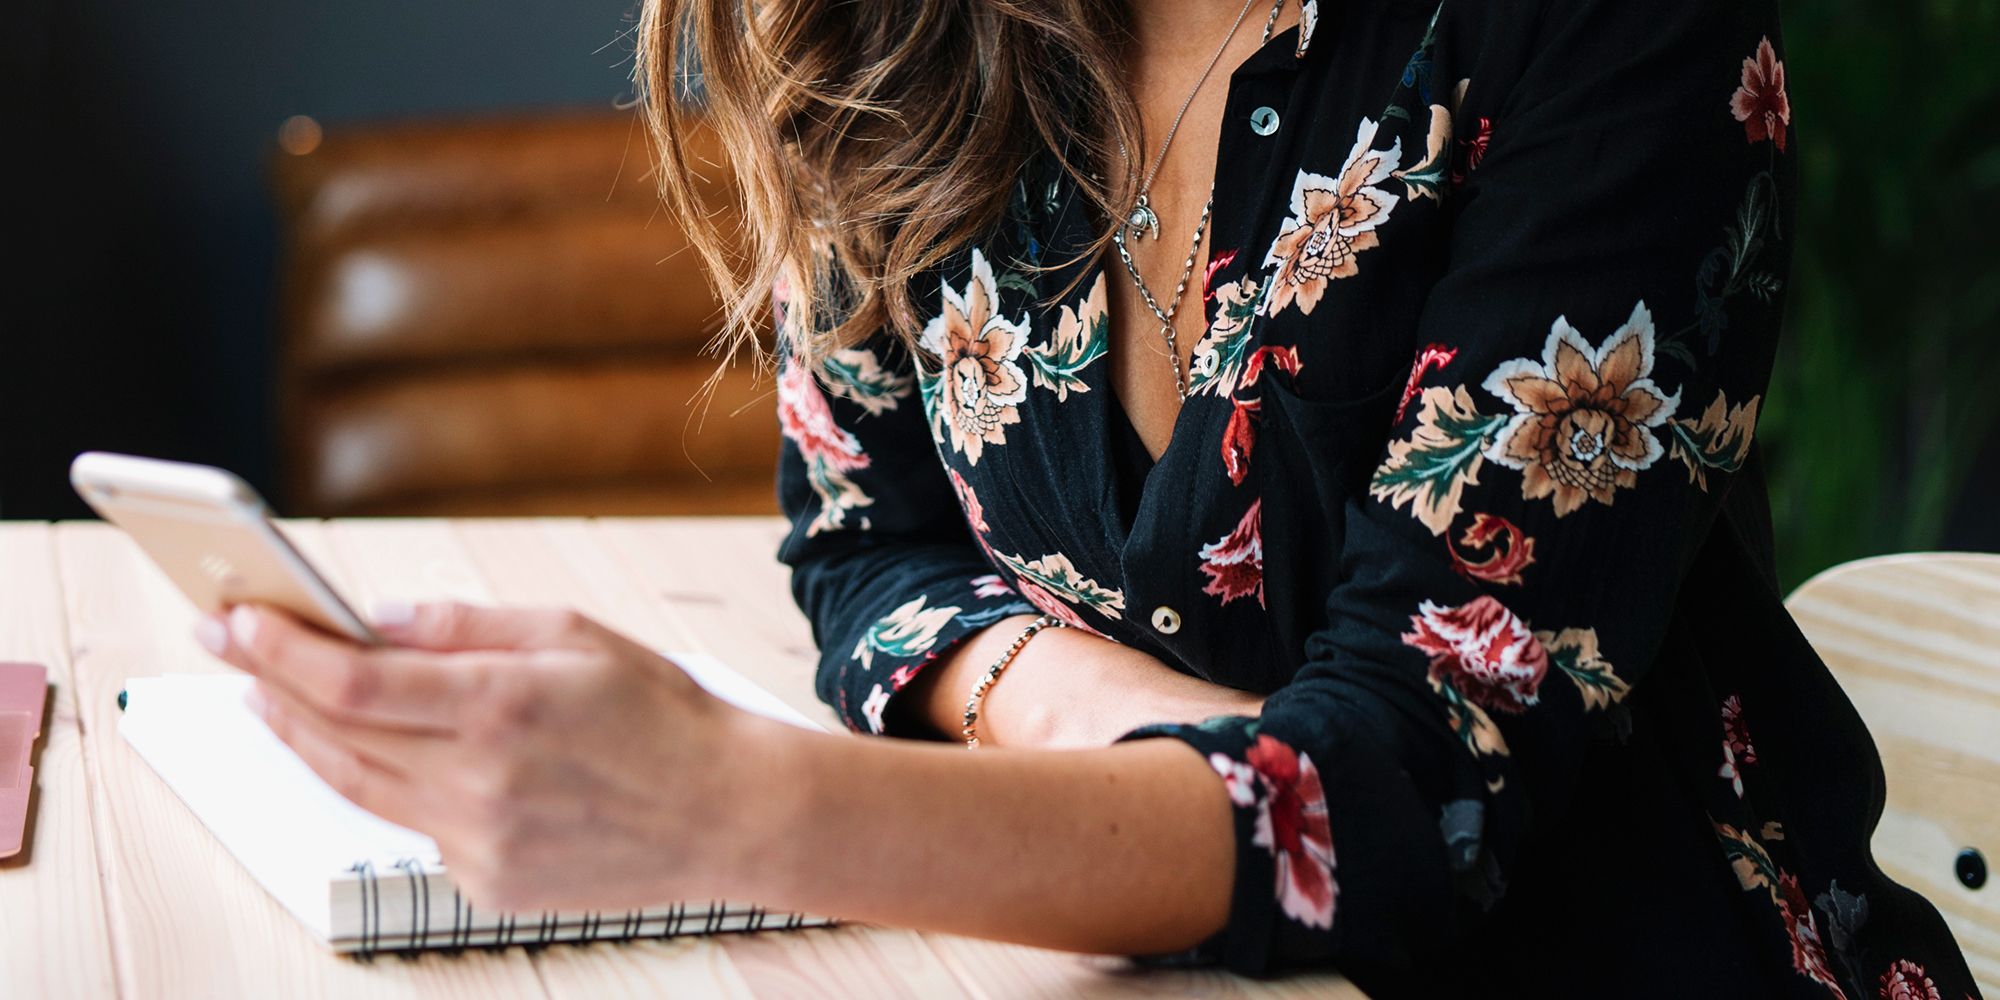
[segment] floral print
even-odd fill
[[[929,649],[946,623],[961,612],[961,608],[954,606],[925,608],[928,595],[919,595],[875,623],[862,637],[854,649],[853,657],[860,662],[864,670],[872,668],[874,654],[879,651],[903,658]]]
[[[1518,358],[1501,363],[1484,379],[1483,388],[1513,408],[1511,416],[1481,414],[1464,387],[1422,389],[1417,426],[1406,440],[1394,441],[1370,482],[1371,495],[1409,511],[1435,534],[1443,534],[1460,513],[1464,488],[1476,484],[1482,458],[1521,472],[1521,494],[1524,499],[1552,498],[1557,516],[1572,514],[1588,501],[1611,504],[1616,490],[1636,486],[1638,472],[1653,466],[1664,451],[1653,430],[1670,420],[1679,402],[1679,390],[1669,395],[1653,383],[1654,350],[1652,316],[1642,301],[1623,325],[1595,349],[1563,316],[1555,320],[1538,359]],[[1709,446],[1706,463],[1716,468],[1732,465],[1712,452],[1715,441],[1739,442],[1716,431],[1688,428],[1689,447]]]
[[[1292,213],[1268,251],[1265,266],[1277,266],[1266,310],[1271,316],[1295,304],[1302,313],[1311,314],[1332,281],[1358,274],[1357,255],[1380,244],[1376,230],[1387,221],[1400,199],[1377,185],[1395,173],[1401,158],[1401,139],[1397,138],[1389,150],[1372,150],[1379,128],[1378,122],[1364,118],[1358,127],[1353,148],[1337,176],[1331,177],[1300,170],[1293,184],[1290,205]]]
[[[1251,323],[1261,305],[1264,286],[1247,276],[1240,280],[1226,284],[1211,293],[1215,314],[1207,330],[1192,350],[1188,389],[1189,396],[1206,393],[1227,397],[1234,393],[1246,367]]]
[[[1055,390],[1058,402],[1067,400],[1069,391],[1088,392],[1088,387],[1079,373],[1105,354],[1109,343],[1106,276],[1101,272],[1078,307],[1063,306],[1050,343],[1028,348],[1024,355],[1030,363],[1035,385]]]
[[[1015,555],[1000,554],[998,558],[1015,576],[1018,591],[1043,611],[1078,627],[1097,631],[1076,613],[1075,607],[1087,608],[1106,618],[1118,619],[1124,606],[1124,595],[1116,589],[1107,588],[1084,576],[1065,554],[1053,553],[1034,560],[1027,560]]]
[[[1485,389],[1512,405],[1516,413],[1495,436],[1486,453],[1494,462],[1522,471],[1523,499],[1552,497],[1558,516],[1574,512],[1588,500],[1610,505],[1615,490],[1635,485],[1637,472],[1651,466],[1663,452],[1652,430],[1672,417],[1680,394],[1666,395],[1649,379],[1654,363],[1652,318],[1643,302],[1635,307],[1630,319],[1595,350],[1566,319],[1558,317],[1545,344],[1541,360],[1519,359],[1500,365],[1484,382]]]
[[[1743,123],[1747,140],[1752,143],[1771,141],[1780,152],[1784,152],[1791,113],[1785,86],[1784,66],[1769,38],[1761,39],[1754,54],[1742,61],[1741,84],[1730,99],[1730,110],[1736,120]]]
[[[1429,128],[1426,138],[1424,159],[1415,165],[1394,171],[1393,176],[1404,183],[1406,196],[1413,201],[1425,198],[1441,202],[1446,191],[1447,171],[1451,164],[1455,118],[1471,80],[1462,78],[1454,89],[1451,107],[1435,103],[1429,106]],[[1490,120],[1480,119],[1481,132],[1467,157],[1469,170],[1483,154],[1490,131]],[[1452,186],[1463,183],[1463,172],[1452,172],[1450,180]]]
[[[973,530],[975,537],[983,547],[986,543],[985,538],[990,529],[985,519],[983,505],[966,479],[955,469],[946,469],[948,479],[964,513],[969,527]]]
[[[1231,412],[1223,433],[1221,447],[1224,471],[1232,485],[1241,485],[1249,475],[1251,455],[1256,441],[1257,423],[1262,411],[1261,396],[1245,395],[1247,391],[1256,385],[1267,367],[1296,376],[1303,366],[1296,347],[1262,346],[1251,352],[1244,364],[1237,393],[1230,398]]]
[[[1718,776],[1729,782],[1734,793],[1740,800],[1744,793],[1744,786],[1741,773],[1738,769],[1738,762],[1730,745],[1725,741],[1723,748],[1724,762],[1718,770]]]
[[[1733,694],[1723,700],[1720,711],[1724,729],[1724,744],[1733,757],[1744,764],[1755,764],[1758,758],[1744,721],[1740,696]]]
[[[1318,23],[1318,0],[1302,0],[1295,56],[1301,58],[1305,56]]]
[[[1427,136],[1425,158],[1417,164],[1394,171],[1392,176],[1402,181],[1405,187],[1405,196],[1412,201],[1424,198],[1440,200],[1451,147],[1453,125],[1451,110],[1442,105],[1430,105],[1430,128]]]
[[[1473,703],[1491,711],[1520,712],[1537,703],[1540,686],[1548,668],[1548,652],[1523,621],[1495,599],[1483,595],[1464,605],[1449,608],[1426,600],[1410,620],[1411,630],[1403,634],[1401,641],[1429,655],[1432,684],[1451,687]]]
[[[962,294],[947,285],[942,288],[943,311],[924,328],[920,344],[941,360],[941,370],[923,377],[924,400],[935,424],[940,421],[948,428],[951,447],[976,466],[986,445],[1004,445],[1004,428],[1019,422],[1018,404],[1025,398],[1029,380],[1018,363],[1028,337],[1027,321],[1007,319],[999,313],[999,295],[992,267],[978,250],[971,252],[971,280]]]
[[[1480,166],[1490,146],[1494,130],[1492,118],[1482,116],[1478,118],[1476,128],[1473,136],[1459,141],[1463,148],[1460,158],[1462,166],[1453,173],[1452,182],[1454,186],[1464,185],[1470,174]]]
[[[1731,694],[1723,703],[1721,709],[1724,732],[1722,743],[1723,761],[1716,774],[1729,784],[1734,795],[1741,800],[1744,794],[1743,768],[1756,762],[1756,755],[1741,716],[1740,697]]]
[[[1458,545],[1467,552],[1491,549],[1485,558],[1474,560],[1463,555],[1460,547],[1452,547],[1448,550],[1455,569],[1466,577],[1497,585],[1519,585],[1523,583],[1522,572],[1534,562],[1534,540],[1505,517],[1478,512],[1459,540]]]
[[[890,699],[889,690],[879,683],[874,685],[862,708],[863,715],[866,720],[869,732],[878,734],[884,731],[884,713]]]
[[[1425,346],[1419,353],[1411,368],[1394,417],[1392,422],[1400,424],[1406,416],[1409,403],[1417,396],[1421,382],[1430,371],[1443,368],[1456,357],[1457,350],[1442,344],[1433,343]]]
[[[1669,457],[1686,464],[1691,481],[1704,491],[1708,490],[1708,474],[1711,469],[1729,474],[1740,470],[1749,453],[1761,397],[1752,397],[1747,403],[1730,406],[1724,394],[1719,390],[1715,398],[1699,417],[1676,420],[1667,426],[1671,443]]]
[[[834,352],[825,365],[829,386],[840,395],[854,402],[871,416],[880,415],[896,408],[899,402],[910,395],[914,380],[910,375],[885,368],[873,350],[862,348],[844,348]]]
[[[1317,770],[1310,758],[1268,735],[1260,735],[1245,753],[1245,763],[1256,776],[1258,788],[1250,805],[1255,817],[1252,844],[1267,849],[1275,860],[1276,885],[1274,894],[1283,913],[1307,927],[1330,928],[1338,889],[1332,874],[1335,865],[1325,796]],[[1233,766],[1220,769],[1225,778],[1238,777]],[[1230,789],[1232,800],[1242,805],[1237,789]]]
[[[1619,677],[1610,663],[1602,658],[1598,650],[1598,637],[1594,628],[1570,628],[1554,632],[1537,632],[1536,636],[1548,654],[1550,663],[1577,685],[1585,710],[1604,709],[1623,700],[1629,692],[1629,685]]]
[[[1490,440],[1508,421],[1508,417],[1481,415],[1464,387],[1425,387],[1419,397],[1418,424],[1407,439],[1389,442],[1386,458],[1374,473],[1369,486],[1370,495],[1395,507],[1404,507],[1434,534],[1443,535],[1460,512],[1464,489],[1476,483]]]
[[[1822,986],[1834,997],[1845,998],[1846,994],[1836,981],[1830,968],[1814,912],[1794,875],[1779,868],[1758,837],[1725,823],[1715,823],[1714,828],[1742,888],[1746,891],[1763,890],[1776,909],[1791,947],[1791,965],[1797,973]],[[1774,823],[1767,827],[1766,839],[1782,840],[1782,833]]]
[[[1264,604],[1261,531],[1261,501],[1253,501],[1236,528],[1224,537],[1202,547],[1200,551],[1200,570],[1209,579],[1202,592],[1218,597],[1222,605],[1247,596],[1255,596],[1260,607]]]
[[[1135,731],[1191,745],[1229,798],[1235,844],[1230,923],[1191,956],[1255,974],[1315,963],[1377,968],[1413,995],[1569,995],[1583,960],[1603,994],[1730,995],[1785,980],[1798,995],[1959,998],[1972,983],[1931,910],[1880,878],[1857,819],[1871,806],[1868,743],[1768,584],[1737,567],[1770,565],[1753,440],[1782,314],[1797,163],[1770,0],[1728,10],[1564,0],[1525,20],[1504,6],[1445,0],[1428,24],[1394,5],[1357,5],[1272,42],[1230,79],[1230,107],[1281,109],[1280,129],[1219,147],[1212,224],[1185,400],[1166,453],[1152,456],[1108,390],[1114,262],[1091,254],[1102,220],[1056,156],[1030,157],[1005,222],[945,258],[911,290],[933,313],[914,351],[885,331],[785,385],[781,496],[793,526],[781,551],[820,646],[819,693],[854,730],[928,736],[895,699],[948,650],[1008,614],[1050,613],[1183,672],[1264,696],[1259,713]],[[1621,934],[1552,962],[1410,962],[1475,937],[1486,954],[1548,949],[1563,920],[1617,910]],[[1685,819],[1633,827],[1607,774],[1685,794],[1651,800]],[[1685,982],[1620,978],[1661,941],[1719,961],[1682,963]],[[1741,887],[1720,904],[1687,883],[1702,868]],[[1495,908],[1533,881],[1523,912],[1542,919],[1495,919]]]
[[[874,501],[850,478],[850,474],[868,468],[870,461],[854,435],[835,423],[822,388],[804,364],[794,362],[785,366],[778,376],[778,410],[781,433],[798,451],[805,466],[805,476],[819,502],[807,530],[810,535],[843,527],[849,512],[871,505]]]
[[[1922,965],[1905,959],[1898,959],[1881,976],[1879,982],[1879,1000],[1942,1000],[1941,993],[1935,984],[1926,974]]]

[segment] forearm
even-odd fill
[[[1027,643],[984,699],[979,725],[982,742],[990,746],[1053,748],[1103,747],[1135,727],[1158,722],[1193,722],[1222,714],[1257,715],[1263,699],[1258,695],[1218,685],[1179,672],[1143,653],[1078,629],[1044,629]],[[953,738],[959,734],[968,692],[1033,617],[1020,616],[997,621],[941,657],[905,693],[907,709],[931,730]]]
[[[728,866],[741,870],[728,888],[758,902],[875,923],[926,929],[1078,951],[1126,954],[1162,953],[1192,947],[1221,928],[1227,918],[1235,854],[1230,809],[1223,783],[1200,756],[1178,741],[1150,740],[1085,751],[963,750],[918,743],[825,736],[754,720],[744,737],[782,782],[766,782],[761,800],[747,803],[741,829],[761,832],[753,849]]]

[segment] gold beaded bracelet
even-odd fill
[[[1043,614],[1027,625],[1004,652],[972,686],[965,708],[962,732],[968,749],[980,747],[976,724],[984,697],[1003,671],[1009,666],[1031,637],[1043,629],[1049,627],[1066,627],[1067,623],[1048,614]]]

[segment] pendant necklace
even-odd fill
[[[1160,231],[1159,219],[1149,204],[1149,191],[1179,126],[1197,94],[1216,66],[1256,0],[1245,0],[1229,31],[1201,73],[1174,117],[1157,153],[1142,180],[1136,202],[1123,225],[1114,230],[1113,240],[1123,264],[1145,303],[1161,325],[1160,331],[1172,366],[1176,393],[1183,402],[1187,397],[1187,382],[1179,354],[1174,322],[1179,306],[1192,275],[1213,206],[1212,188],[1195,228],[1193,240],[1172,298],[1163,309],[1144,281],[1127,245],[1128,238],[1135,243],[1149,234],[1157,239]],[[1285,0],[1274,0],[1260,40],[1268,42]],[[1132,155],[1120,139],[1120,151],[1129,164]]]

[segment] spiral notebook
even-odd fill
[[[829,918],[772,913],[755,906],[714,900],[686,901],[621,912],[500,913],[477,909],[457,891],[432,839],[358,809],[333,791],[263,725],[243,701],[253,681],[242,674],[134,678],[126,687],[120,734],[224,846],[275,899],[336,952],[366,955],[382,951],[540,944],[798,928],[831,924]],[[804,727],[818,728],[797,711],[708,655],[675,653],[671,657],[709,691],[745,710]]]

